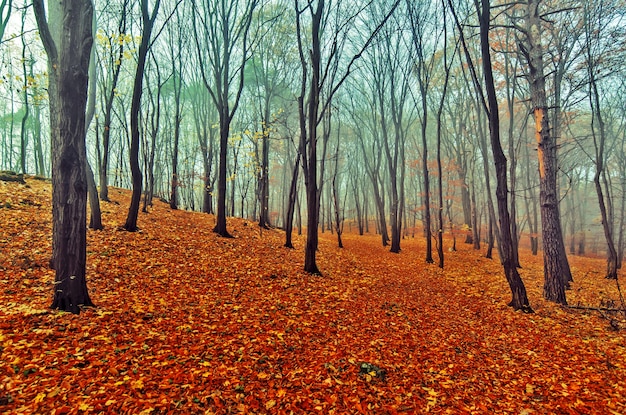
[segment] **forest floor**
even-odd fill
[[[88,232],[88,287],[96,307],[75,315],[50,310],[54,273],[47,266],[51,251],[50,183],[31,179],[25,185],[0,181],[0,413],[23,414],[230,414],[234,413],[275,414],[385,414],[408,413],[465,414],[626,414],[626,322],[623,314],[565,308],[542,300],[541,258],[521,252],[522,273],[535,314],[524,314],[507,307],[510,295],[499,263],[459,242],[457,252],[446,251],[446,269],[425,264],[422,238],[403,240],[401,254],[388,253],[377,236],[344,235],[345,249],[337,248],[336,235],[322,233],[318,261],[323,277],[302,273],[304,238],[296,236],[293,251],[283,247],[283,231],[261,230],[251,221],[228,219],[233,239],[220,238],[212,232],[213,216],[173,210],[158,200],[149,214],[139,214],[140,233],[121,232],[129,202],[129,191],[110,190],[113,203],[102,203],[105,230]],[[575,282],[567,293],[570,304],[596,307],[620,301],[615,282],[603,279],[604,260],[570,257]]]

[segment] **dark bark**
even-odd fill
[[[337,183],[337,179],[339,170],[339,153],[340,133],[340,129],[338,129],[337,134],[337,144],[334,157],[334,169],[331,188],[332,192],[332,199],[334,211],[334,227],[336,232],[338,243],[338,248],[343,248],[343,244],[341,236],[343,231],[343,218],[341,212],[339,196],[339,192]]]
[[[22,60],[23,82],[22,86],[23,100],[24,114],[21,120],[20,141],[20,162],[21,172],[26,175],[27,171],[27,163],[26,159],[27,145],[27,135],[28,131],[26,127],[30,113],[29,92],[27,65],[28,60],[26,56],[27,45],[25,36],[21,36],[22,50]],[[27,7],[22,10],[21,26],[21,30],[24,34]],[[31,62],[30,76],[33,77],[32,68],[32,64]],[[30,62],[34,61],[31,56]],[[11,5],[9,3],[9,14]]]
[[[238,10],[241,15],[235,15],[233,7],[228,7],[228,2],[222,0],[214,3],[201,3],[202,11],[195,9],[193,21],[195,42],[203,81],[217,109],[219,118],[219,142],[218,189],[216,223],[213,231],[223,237],[232,237],[227,229],[226,215],[228,144],[231,123],[238,108],[244,85],[244,72],[246,63],[250,57],[250,44],[252,43],[248,37],[254,11],[259,4],[258,0],[248,0],[243,6],[243,10]],[[210,51],[211,59],[205,58],[204,47]],[[210,78],[205,71],[207,64],[211,69]],[[234,55],[232,50],[240,48],[241,53]],[[235,61],[236,56],[240,61]]]
[[[597,28],[592,27],[589,7],[585,7],[586,55],[589,80],[589,98],[592,114],[591,130],[595,151],[595,172],[593,180],[602,220],[602,226],[607,248],[607,257],[606,278],[614,280],[618,278],[617,272],[619,259],[614,236],[614,225],[611,195],[608,185],[604,190],[600,180],[606,181],[605,153],[607,133],[603,115],[601,110],[600,93],[598,86],[597,74],[599,70],[597,65],[601,57],[593,56],[591,43],[595,40],[598,35]]]
[[[174,116],[175,120],[174,127],[174,142],[172,152],[172,172],[170,196],[170,209],[178,209],[178,204],[177,189],[179,186],[178,163],[180,132],[180,126],[182,119],[181,108],[181,94],[182,82],[181,80],[182,74],[179,67],[179,74],[177,78],[176,76],[174,81],[175,97],[175,112]]]
[[[521,310],[525,312],[533,312],[529,304],[524,284],[517,270],[514,260],[515,256],[513,252],[514,247],[511,232],[510,217],[508,208],[507,169],[507,161],[501,146],[499,118],[497,98],[492,71],[489,38],[490,4],[489,0],[482,0],[482,10],[478,10],[480,27],[481,53],[483,65],[483,73],[487,98],[487,106],[489,118],[490,136],[492,150],[496,171],[496,194],[500,224],[501,261],[512,293],[512,301],[508,304],[516,310]]]
[[[288,248],[294,248],[292,241],[292,237],[294,214],[296,205],[298,177],[300,166],[300,152],[298,151],[292,174],[287,207],[287,211],[285,217],[285,242],[284,246]]]
[[[304,175],[307,211],[307,237],[305,249],[305,261],[304,270],[311,274],[321,274],[316,264],[316,254],[318,246],[318,232],[319,210],[317,178],[317,130],[320,99],[321,65],[321,22],[325,4],[324,0],[319,0],[316,10],[311,9],[311,45],[310,54],[311,76],[309,86],[307,108],[305,113],[304,93],[299,99],[301,133],[301,147],[303,158]],[[306,90],[306,63],[301,52],[301,61],[303,66],[302,93]],[[298,32],[299,46],[301,37]],[[298,18],[298,29],[300,23]]]
[[[476,0],[475,4],[479,22],[482,65],[486,102],[484,98],[484,94],[467,48],[461,25],[455,11],[451,0],[447,3],[454,15],[456,26],[460,33],[464,51],[472,74],[472,78],[477,91],[482,98],[483,108],[488,113],[491,146],[496,170],[496,195],[500,225],[501,261],[508,284],[512,294],[512,299],[509,305],[515,310],[521,310],[528,313],[533,311],[529,304],[524,284],[513,261],[514,256],[512,251],[514,246],[511,240],[507,182],[507,160],[501,145],[498,105],[492,69],[489,40],[490,22],[490,0]]]
[[[86,158],[86,175],[88,191],[88,197],[91,214],[90,213],[89,229],[99,230],[103,229],[101,209],[100,208],[100,201],[98,197],[98,193],[95,181],[94,173],[88,160]],[[96,70],[96,57],[95,48],[92,43],[92,48],[90,53],[89,78],[93,81],[89,83],[88,98],[85,120],[85,136],[87,136],[89,126],[94,118],[96,107],[96,81],[97,77]],[[92,37],[96,29],[96,25],[95,16],[92,16]]]
[[[102,222],[102,218],[98,194],[93,171],[88,161],[86,159],[86,176],[88,192],[88,197],[91,214],[90,213],[89,228],[95,230],[102,230],[104,227]]]
[[[130,161],[130,165],[132,178],[132,191],[131,202],[126,221],[124,225],[125,230],[133,232],[138,230],[137,224],[142,188],[142,175],[139,162],[139,144],[140,140],[139,121],[139,115],[143,90],[143,77],[148,50],[151,44],[151,34],[160,4],[160,0],[156,0],[152,13],[150,14],[148,8],[148,0],[141,0],[142,19],[143,23],[142,38],[139,49],[137,65],[133,87],[133,92],[131,102],[130,122],[131,126]]]
[[[269,157],[270,129],[268,128],[269,118],[269,114],[266,114],[267,121],[263,124],[262,144],[259,189],[259,202],[260,207],[259,218],[259,226],[265,228],[269,228],[271,225],[269,217]]]
[[[146,90],[149,96],[150,107],[149,114],[146,118],[145,125],[145,129],[149,128],[148,133],[142,135],[143,143],[143,156],[146,182],[142,212],[148,213],[148,207],[153,205],[154,189],[155,184],[154,169],[156,153],[156,145],[161,123],[161,97],[163,87],[168,80],[162,81],[160,69],[157,64],[155,72],[157,79],[156,94],[152,88],[150,82],[151,78],[146,76]]]
[[[357,226],[359,231],[359,235],[363,236],[364,232],[364,220],[363,209],[361,203],[360,195],[359,186],[357,182],[357,175],[354,171],[350,176],[350,182],[352,187],[353,197],[355,205],[355,209],[357,217]],[[367,201],[363,202],[367,204]]]
[[[441,95],[437,112],[437,137],[436,154],[438,178],[438,189],[437,240],[438,266],[443,269],[444,267],[444,254],[443,243],[444,223],[443,218],[444,210],[443,187],[443,171],[441,157],[443,113],[450,75],[450,68],[448,64],[447,53],[447,18],[445,0],[442,0],[444,34],[443,55],[443,63],[445,72],[443,89]]]
[[[415,64],[416,77],[418,82],[421,102],[421,141],[422,147],[421,151],[422,157],[423,193],[424,197],[423,212],[424,234],[426,242],[425,259],[425,263],[435,263],[432,254],[432,226],[430,184],[430,176],[428,166],[428,143],[427,139],[428,105],[427,99],[431,76],[430,69],[426,60],[424,43],[425,39],[419,14],[413,6],[409,5],[409,12],[411,24],[412,43],[417,55],[417,61]]]
[[[533,115],[535,120],[535,133],[539,166],[540,190],[540,210],[541,214],[544,267],[544,298],[562,304],[567,304],[565,292],[565,288],[568,281],[569,265],[562,260],[565,250],[559,212],[559,202],[557,182],[557,146],[556,139],[550,129],[544,70],[543,49],[541,42],[541,22],[539,14],[539,2],[535,0],[529,0],[527,4],[526,34],[526,44],[520,43],[520,48],[527,61]]]
[[[52,35],[46,19],[42,0],[35,0],[33,4],[44,47],[48,56],[51,87],[49,91],[50,101],[55,103],[55,110],[51,112],[53,211],[53,255],[52,264],[55,270],[54,296],[51,308],[77,313],[85,306],[94,306],[87,291],[86,274],[86,212],[87,190],[86,176],[85,113],[87,101],[88,71],[92,41],[92,20],[93,8],[90,0],[69,0],[55,6],[60,13],[60,21],[55,21],[51,24],[60,26],[59,36],[55,39]]]

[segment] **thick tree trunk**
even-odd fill
[[[541,24],[537,0],[528,0],[527,9],[528,13],[526,31],[528,44],[520,46],[528,62],[531,99],[535,124],[535,135],[537,143],[537,151],[539,163],[540,191],[544,269],[544,298],[562,304],[566,304],[565,288],[568,283],[569,265],[562,259],[566,252],[563,239],[559,213],[559,200],[557,186],[557,148],[556,139],[550,130],[545,81],[543,57],[543,48],[541,44]]]
[[[52,308],[77,313],[82,306],[94,306],[87,291],[86,276],[86,205],[87,199],[85,129],[85,113],[87,98],[89,60],[92,42],[92,19],[93,7],[90,0],[69,0],[51,7],[50,20],[57,30],[57,36],[53,37],[46,21],[43,0],[35,0],[34,6],[38,24],[51,69],[49,94],[55,110],[51,111],[53,209],[53,264],[56,272]]]

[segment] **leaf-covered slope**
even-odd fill
[[[616,314],[612,323],[596,313],[564,309],[541,300],[542,276],[539,259],[522,253],[523,275],[536,314],[514,313],[506,304],[510,298],[499,265],[462,245],[459,252],[448,252],[446,271],[424,264],[422,242],[405,238],[400,255],[388,253],[374,236],[344,235],[346,249],[337,249],[332,234],[321,234],[319,264],[323,278],[302,273],[303,239],[295,238],[296,250],[283,249],[283,234],[278,230],[261,230],[253,223],[235,218],[228,223],[236,239],[221,239],[213,233],[213,216],[172,210],[158,201],[150,214],[140,214],[141,233],[120,232],[129,199],[128,192],[114,189],[109,196],[116,202],[103,204],[105,231],[88,232],[88,286],[96,307],[77,316],[50,311],[53,271],[47,268],[50,254],[50,189],[47,183],[28,179],[27,184],[0,183],[0,413],[272,413],[432,413],[589,414],[626,413],[626,344],[624,324]],[[602,301],[619,299],[614,286],[602,278],[603,261],[573,257],[574,283],[568,301],[597,306]]]

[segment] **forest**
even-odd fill
[[[23,413],[236,413],[396,413],[401,412],[482,413],[492,407],[503,413],[623,413],[625,306],[620,286],[626,223],[626,3],[622,0],[473,0],[197,0],[70,0],[59,2],[4,0],[0,1],[0,113],[0,197],[2,298],[0,411]],[[70,373],[74,380],[51,386]],[[82,391],[70,391],[75,380]]]

